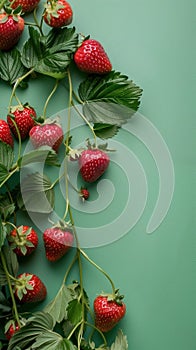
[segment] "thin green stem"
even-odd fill
[[[2,251],[1,250],[0,254],[3,268],[5,272],[7,281],[8,282],[8,286],[10,294],[10,295],[12,302],[14,314],[16,321],[17,322],[19,327],[21,327],[19,316],[16,303],[14,296],[13,290],[12,287],[10,275],[8,271],[5,259]]]
[[[74,256],[74,257],[71,262],[67,269],[63,280],[63,283],[64,285],[70,272],[73,266],[77,260],[78,256],[77,251],[75,255]]]
[[[50,100],[55,92],[58,86],[59,82],[59,81],[60,80],[56,79],[54,86],[45,103],[43,110],[43,117],[44,121],[46,118],[46,112],[48,105],[50,101]]]
[[[20,83],[27,77],[32,73],[33,73],[34,69],[33,67],[32,69],[31,69],[26,73],[22,76],[17,79],[13,87],[9,102],[8,113],[10,113],[11,106],[13,98],[15,95],[16,90]]]
[[[116,289],[114,284],[112,280],[108,274],[98,265],[80,248],[80,252],[87,261],[89,262],[98,270],[108,279],[111,285],[113,293],[115,296]]]
[[[37,27],[38,27],[41,34],[42,35],[43,35],[42,26],[42,22],[39,24],[37,17],[37,8],[35,8],[33,12],[33,15],[34,21]]]
[[[68,341],[70,339],[76,330],[81,324],[83,322],[81,319],[81,321],[77,323],[70,333],[67,337]]]
[[[21,136],[17,125],[14,119],[15,118],[10,118],[12,119],[12,123],[13,123],[17,133],[18,139],[18,143],[19,141],[18,146],[18,157],[17,159],[19,160],[21,156],[21,151],[22,147]]]
[[[49,188],[49,190],[53,189],[56,185],[56,184],[60,182],[63,177],[64,179],[65,173],[64,173],[54,181]]]
[[[9,188],[8,184],[5,183],[6,190],[8,194],[8,196],[10,200],[11,203],[14,204],[14,201]],[[13,214],[14,216],[14,225],[16,226],[17,221],[16,217],[16,213],[15,210]]]
[[[95,147],[97,147],[97,137],[91,124],[90,123],[83,114],[73,102],[72,100],[72,105],[73,107],[84,121],[88,126],[90,129],[93,135],[94,140],[95,144]]]
[[[13,169],[6,177],[0,184],[0,189],[9,179],[9,177],[10,179],[12,175],[17,171],[18,171],[19,168],[17,167]]]
[[[107,347],[107,341],[102,331],[101,331],[94,325],[87,322],[85,322],[86,325],[93,328],[93,330],[96,330],[101,336],[104,342],[104,346]]]

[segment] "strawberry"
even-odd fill
[[[13,250],[16,254],[18,256],[27,256],[34,252],[37,247],[38,243],[38,236],[34,229],[28,226],[21,226],[11,231],[9,238],[8,236],[8,241]]]
[[[115,296],[107,294],[103,294],[96,297],[95,301],[94,302],[95,324],[98,329],[103,332],[107,332],[109,331],[116,326],[119,321],[123,318],[126,312],[126,308],[125,304],[121,300],[123,297],[115,294]]]
[[[10,320],[10,322],[9,320],[5,326],[5,337],[8,339],[6,340],[10,340],[12,337],[20,328],[17,322],[13,320]]]
[[[16,7],[21,6],[23,12],[26,13],[32,12],[38,5],[40,1],[41,0],[16,0],[13,2],[10,0],[11,4],[9,5],[13,8],[12,9],[18,8]]]
[[[13,15],[8,15],[7,13],[3,12],[4,13],[0,13],[0,50],[4,51],[8,51],[16,45],[20,38],[24,29],[24,20],[19,14],[11,16]]]
[[[84,181],[91,183],[97,180],[106,170],[109,165],[110,160],[107,154],[103,151],[99,149],[87,149],[82,152],[79,158],[78,163],[79,161],[80,172],[82,177]]]
[[[77,49],[74,55],[74,60],[77,67],[82,71],[87,72],[85,73],[105,74],[110,72],[112,68],[111,62],[110,61],[104,49],[101,44],[97,41],[92,39],[88,39],[83,41],[82,45]]]
[[[58,260],[64,256],[71,247],[73,244],[74,238],[72,232],[65,228],[62,228],[57,226],[53,226],[53,227],[46,229],[43,234],[43,238],[45,249],[46,256],[48,260],[54,262]]]
[[[88,199],[90,194],[88,190],[85,188],[81,187],[80,192],[79,190],[79,194],[82,199],[83,200],[87,200]]]
[[[7,121],[10,128],[15,137],[18,139],[18,134],[15,126],[13,122],[13,119],[17,125],[18,131],[20,134],[21,140],[24,140],[28,136],[31,129],[35,124],[36,113],[34,109],[34,108],[31,107],[27,105],[23,106],[18,106],[12,107],[10,113],[7,117]]]
[[[57,152],[63,140],[63,131],[59,124],[53,123],[47,123],[49,124],[38,125],[34,126],[30,131],[29,135],[34,148],[36,148],[40,147],[44,145],[47,145],[51,147]]]
[[[27,303],[36,303],[42,301],[46,298],[47,292],[47,290],[44,284],[38,276],[34,274],[27,273],[23,273],[18,275],[14,285],[14,294],[16,301],[22,304]]]
[[[72,9],[69,3],[65,0],[49,0],[45,6],[44,20],[46,24],[50,25],[49,26],[57,28],[69,25],[72,21],[73,13]]]
[[[14,143],[11,133],[9,126],[6,121],[0,119],[0,140],[5,143],[6,143],[12,147],[13,149]]]

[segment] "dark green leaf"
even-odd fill
[[[55,332],[50,332],[45,332],[41,334],[37,337],[35,342],[32,346],[32,350],[34,349],[45,350],[74,350],[76,349],[70,341],[68,340],[63,339],[63,337],[59,334]]]
[[[53,150],[48,146],[43,146],[35,150],[29,152],[22,156],[18,161],[18,166],[20,167],[37,162],[46,163],[44,164],[55,166],[60,166],[58,162],[57,163],[58,158],[56,152]]]
[[[119,130],[119,127],[116,125],[107,124],[101,123],[96,123],[93,128],[96,135],[98,137],[102,139],[106,139],[111,138],[115,136]]]
[[[53,29],[45,36],[41,36],[39,32],[35,29],[29,26],[29,34],[30,38],[25,44],[23,48],[22,57],[22,61],[24,65],[28,68],[34,68],[35,71],[42,74],[51,76],[57,79],[61,79],[65,77],[67,73],[66,70],[71,61],[73,52],[76,50],[78,43],[78,36],[75,32],[75,28],[69,28]]]
[[[25,179],[21,181],[21,191],[23,203],[26,211],[33,212],[45,213],[45,214],[49,213],[53,210],[54,206],[54,191],[52,187],[52,185],[48,177],[37,172],[36,173],[28,175]]]
[[[6,180],[7,176],[9,175],[9,173],[5,166],[1,164],[0,165],[0,187],[1,187],[4,180]]]
[[[11,312],[12,309],[11,306],[5,296],[2,292],[1,290],[0,293],[0,316],[3,316]]]
[[[67,316],[70,322],[74,325],[78,324],[81,321],[82,317],[82,305],[76,298],[75,300],[71,300],[68,305],[67,312]]]
[[[13,251],[9,246],[3,246],[2,250],[6,263],[7,268],[9,273],[13,276],[16,276],[18,272],[19,266],[16,255]]]
[[[14,203],[10,203],[10,200],[7,198],[5,198],[1,199],[1,194],[0,197],[0,214],[5,222],[14,212],[16,208],[15,209],[15,205]]]
[[[13,163],[13,161],[14,155],[13,150],[8,144],[1,141],[0,142],[0,164],[2,165],[9,171]]]
[[[45,332],[53,329],[54,325],[53,319],[52,318],[49,314],[42,312],[38,312],[29,318],[25,326],[24,326],[18,331],[17,331],[11,339],[8,346],[8,350],[16,350],[16,346],[20,347],[23,350],[31,349],[32,344],[34,344],[36,338],[41,334]]]
[[[1,52],[0,50],[0,78],[8,82],[12,85],[17,79],[25,74],[26,70],[24,66],[21,61],[21,54],[16,48],[8,52]]]
[[[84,81],[80,84],[79,89],[79,95],[82,101],[84,102],[83,107],[83,112],[88,121],[95,123],[101,123],[113,125],[120,126],[124,123],[126,123],[127,119],[131,117],[139,107],[142,90],[131,81],[128,80],[128,77],[118,72],[113,71],[105,76],[90,76]]]

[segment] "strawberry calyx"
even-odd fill
[[[8,238],[9,242],[11,245],[11,247],[13,250],[17,248],[20,250],[23,255],[26,255],[28,246],[30,248],[34,248],[35,246],[28,238],[32,230],[32,229],[30,226],[24,233],[24,226],[19,226],[21,227],[15,228],[16,235],[15,236],[11,235]]]
[[[19,278],[15,280],[14,285],[14,291],[16,294],[19,300],[22,300],[23,296],[27,294],[28,290],[33,290],[34,288],[32,284],[30,282],[33,276],[32,274],[28,274],[24,273]]]
[[[53,229],[57,228],[62,230],[63,231],[68,231],[72,232],[72,230],[71,226],[70,221],[65,222],[64,220],[60,220],[55,223],[51,221],[50,221],[52,224],[51,229]]]
[[[119,289],[116,289],[114,293],[105,293],[103,292],[99,295],[105,297],[106,297],[109,302],[114,302],[119,305],[122,305],[122,300],[124,299],[124,295],[122,295],[119,293]]]
[[[20,16],[22,12],[22,8],[21,5],[18,6],[14,9],[11,7],[12,6],[7,4],[3,6],[3,10],[4,12],[2,13],[4,16],[0,18],[0,23],[6,23],[10,15],[11,16],[12,16],[14,21],[18,23],[19,17]]]

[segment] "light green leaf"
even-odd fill
[[[20,77],[24,75],[26,71],[26,69],[22,63],[21,60],[21,55],[19,51],[15,48],[14,49],[8,52],[4,52],[0,51],[0,78],[6,81],[11,85]]]
[[[53,77],[57,79],[61,79],[65,77],[67,73],[67,68],[71,61],[73,52],[77,49],[78,41],[78,36],[75,32],[75,28],[62,28],[58,30],[53,29],[45,36],[41,36],[39,32],[35,29],[33,27],[29,27],[29,39],[24,45],[22,55],[22,61],[25,67],[29,68],[33,68],[36,72]]]
[[[20,167],[24,166],[37,162],[45,163],[46,165],[59,166],[60,166],[58,162],[57,163],[58,158],[56,157],[58,157],[55,151],[50,148],[52,147],[47,146],[43,146],[35,150],[29,152],[22,156],[18,161],[18,166]]]
[[[25,210],[31,212],[37,212],[46,214],[52,212],[52,211],[54,207],[54,197],[55,197],[51,182],[47,176],[43,174],[43,175],[37,172],[27,176],[24,180],[21,181],[21,189],[22,199],[24,206]]]
[[[116,338],[114,342],[111,346],[111,350],[128,350],[128,345],[127,338],[120,329],[117,334]]]
[[[139,107],[142,90],[131,81],[128,80],[128,77],[118,72],[113,71],[108,74],[104,76],[90,76],[84,81],[80,84],[79,89],[79,95],[82,101],[84,102],[83,107],[83,112],[88,121],[95,123],[101,123],[120,126],[124,123],[136,112]]]
[[[78,288],[78,284],[74,283],[76,284],[67,285],[69,286],[64,285],[60,288],[57,294],[53,300],[44,308],[44,311],[50,314],[53,318],[55,322],[59,322],[59,324],[62,320],[67,318],[67,308],[70,301],[75,299],[78,297],[78,293],[77,288]]]
[[[2,165],[9,171],[10,169],[13,164],[13,160],[14,156],[13,149],[8,144],[1,141],[0,142],[0,165]]]
[[[81,321],[82,317],[82,305],[76,298],[75,300],[71,300],[68,305],[67,312],[67,316],[69,321],[74,325],[78,324]]]

